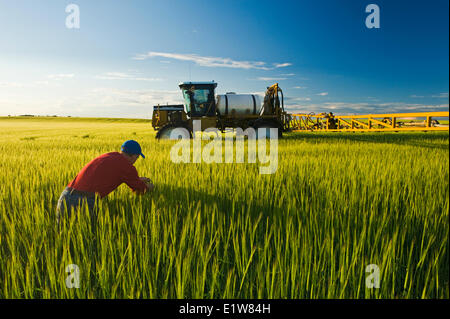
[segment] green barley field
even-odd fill
[[[449,133],[288,133],[278,146],[279,160],[276,174],[260,175],[258,163],[212,164],[172,163],[169,154],[174,141],[157,141],[148,120],[52,118],[0,118],[0,298],[317,298],[449,298]],[[147,158],[137,160],[136,167],[139,173],[152,179],[157,188],[151,195],[135,196],[124,184],[100,203],[98,221],[92,225],[85,210],[60,229],[55,226],[55,211],[57,199],[65,186],[87,162],[102,153],[119,150],[122,142],[133,138],[140,143]],[[79,266],[79,288],[66,288],[66,268],[70,263]],[[366,267],[373,264],[379,267],[379,288],[368,288]]]

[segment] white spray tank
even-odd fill
[[[216,109],[218,110],[219,114],[223,116],[226,115],[238,117],[244,117],[250,115],[260,115],[263,110],[263,99],[261,96],[254,94],[237,94],[233,92],[229,92],[222,95],[216,95]]]

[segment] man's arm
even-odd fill
[[[127,184],[133,191],[134,192],[138,194],[143,194],[147,192],[150,188],[138,175],[136,168],[132,165],[131,167],[125,170],[123,177],[123,182]]]

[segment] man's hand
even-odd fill
[[[141,181],[143,181],[145,183],[151,183],[151,180],[149,178],[145,177],[139,177]]]
[[[140,177],[141,180],[147,185],[148,191],[152,191],[155,187],[151,180],[148,178],[144,177]]]

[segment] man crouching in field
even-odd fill
[[[123,183],[126,183],[136,194],[143,194],[153,190],[154,186],[148,178],[144,177],[139,177],[136,169],[133,165],[140,156],[145,157],[142,153],[140,145],[135,140],[129,140],[124,142],[121,148],[121,152],[112,152],[104,154],[94,159],[85,166],[63,191],[58,201],[57,208],[57,220],[58,224],[62,218],[68,220],[72,209],[74,210],[85,202],[88,206],[91,218],[96,219],[96,215],[94,211],[94,207],[97,196],[101,198],[105,197]]]

